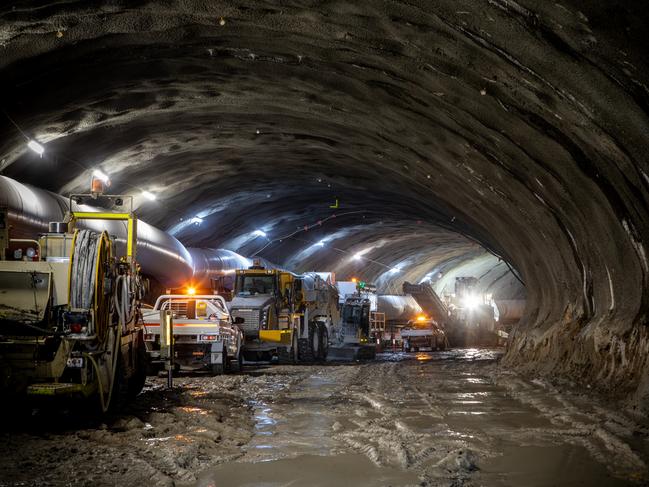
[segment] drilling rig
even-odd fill
[[[9,237],[8,212],[0,209],[0,390],[4,396],[81,399],[95,398],[103,413],[140,393],[146,377],[146,355],[141,326],[140,301],[143,291],[142,280],[136,260],[137,220],[132,210],[127,213],[73,212],[73,197],[97,197],[97,193],[89,195],[72,195],[66,221],[50,223],[49,232],[34,240],[14,240]],[[126,242],[118,242],[105,231],[84,229],[83,224],[99,229],[106,220],[123,222],[127,228]],[[115,200],[122,204],[127,197],[115,196]]]

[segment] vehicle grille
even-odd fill
[[[166,310],[171,309],[174,314],[178,316],[186,316],[187,310],[187,301],[170,301],[172,300],[166,302],[162,305],[162,309]]]
[[[260,324],[259,313],[259,309],[232,309],[231,313],[233,317],[240,317],[244,319],[244,323],[240,325],[245,334],[248,335],[258,334]]]

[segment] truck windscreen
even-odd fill
[[[237,295],[243,296],[247,295],[266,294],[273,294],[275,289],[275,277],[271,275],[241,275],[237,277],[238,282],[236,287],[237,291]]]
[[[359,324],[361,320],[361,306],[353,305],[345,305],[343,308],[343,322],[348,323],[352,323]]]

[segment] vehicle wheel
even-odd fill
[[[137,345],[135,370],[132,376],[127,380],[127,390],[126,392],[128,399],[134,399],[142,390],[145,384],[147,374],[148,356],[142,335],[140,333],[137,338]]]
[[[298,353],[299,361],[305,363],[311,363],[315,361],[316,357],[314,348],[313,344],[317,339],[316,325],[313,322],[308,325],[308,339],[298,339]]]
[[[278,359],[278,364],[289,365],[297,363],[298,347],[298,343],[297,334],[294,332],[292,336],[292,343],[291,347],[278,347],[277,351]]]
[[[146,371],[146,375],[149,376],[157,376],[162,368],[160,364],[154,363],[151,362],[150,358],[147,358]]]
[[[240,350],[239,352],[235,358],[231,359],[228,360],[228,365],[229,371],[233,373],[237,373],[241,371],[243,366],[243,356]]]
[[[125,376],[124,371],[123,358],[120,351],[120,356],[117,361],[114,379],[112,385],[112,394],[110,394],[110,401],[107,405],[107,413],[113,413],[123,408],[128,401],[129,397],[129,392],[128,381]],[[104,399],[108,402],[109,395],[107,392]]]
[[[223,347],[222,352],[222,361],[219,365],[219,363],[211,364],[212,375],[221,375],[225,373],[227,361],[227,351],[225,347]]]
[[[310,332],[310,343],[313,350],[313,358],[315,362],[320,359],[322,344],[320,333],[320,323],[316,322],[312,324],[313,331],[312,335]]]
[[[320,361],[326,361],[327,355],[328,355],[329,345],[328,331],[324,323],[318,323],[318,338],[319,344],[318,353],[316,358]]]

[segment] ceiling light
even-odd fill
[[[267,235],[264,231],[260,230],[255,230],[253,233],[254,236],[257,237],[266,237]]]
[[[29,140],[28,144],[27,145],[30,149],[42,157],[43,153],[44,153],[44,147],[40,144],[34,140]]]
[[[353,258],[356,260],[361,260],[362,258],[362,253],[359,252],[359,253],[354,254]]]
[[[109,181],[109,177],[99,169],[95,169],[93,172],[93,176],[98,179],[102,180],[105,184],[106,183]]]
[[[199,225],[203,222],[203,218],[199,217],[200,216],[196,216],[191,219],[191,223],[193,223],[197,225]]]
[[[401,271],[402,270],[398,267],[395,267],[390,270],[390,273],[397,273]]]
[[[148,191],[145,190],[141,192],[142,196],[143,196],[151,201],[157,200],[156,199],[156,195]]]
[[[316,243],[318,244],[315,244],[321,247],[324,247],[325,243],[324,240],[322,240]]]

